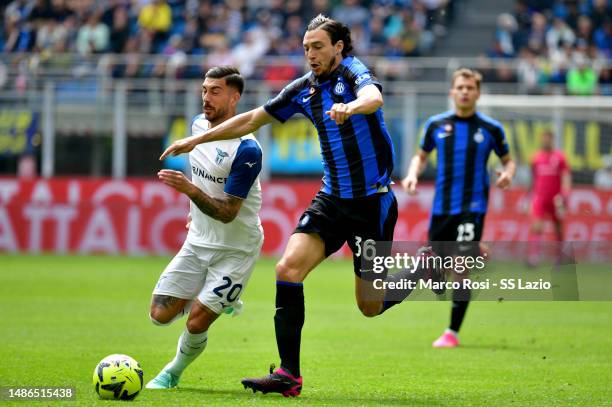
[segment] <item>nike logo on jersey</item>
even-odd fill
[[[438,133],[438,138],[441,139],[443,139],[452,135],[451,133],[440,133],[439,135]]]
[[[256,162],[245,162],[245,164],[251,168],[256,164],[258,163]]]
[[[309,101],[314,95],[316,91],[315,87],[310,87],[309,92],[309,96],[302,98],[302,102],[305,103]]]

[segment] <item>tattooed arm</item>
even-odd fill
[[[235,218],[242,205],[243,199],[228,194],[223,198],[218,198],[210,197],[198,188],[191,182],[179,171],[165,170],[160,170],[158,174],[159,179],[167,185],[188,196],[193,203],[205,214],[215,219],[224,223],[229,223]]]

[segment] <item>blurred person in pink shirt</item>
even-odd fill
[[[532,194],[530,240],[536,244],[529,246],[534,248],[528,259],[530,265],[536,265],[539,250],[537,242],[542,239],[544,223],[548,218],[553,221],[556,240],[559,242],[563,241],[563,220],[566,204],[571,188],[571,171],[564,154],[554,147],[554,133],[550,130],[545,130],[541,136],[541,149],[537,151],[532,161],[532,173],[533,177],[532,188]]]

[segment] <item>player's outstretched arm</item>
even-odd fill
[[[167,148],[160,157],[160,161],[169,156],[175,156],[184,153],[188,153],[199,144],[207,142],[237,138],[253,132],[260,128],[260,127],[273,121],[275,119],[265,111],[263,107],[259,107],[249,111],[235,116],[228,120],[212,128],[200,135],[196,135],[176,141]]]
[[[205,214],[215,219],[224,223],[229,223],[236,217],[242,205],[243,199],[230,195],[226,195],[223,199],[210,197],[198,188],[179,171],[167,170],[162,170],[158,172],[158,177],[163,183],[188,196],[193,203]]]
[[[358,91],[356,99],[346,104],[342,103],[337,103],[333,104],[330,110],[325,113],[339,125],[343,124],[349,117],[355,114],[370,114],[374,112],[383,105],[383,98],[379,89],[375,85],[371,84],[365,86]]]
[[[417,192],[416,188],[418,183],[418,178],[423,172],[426,166],[428,153],[423,150],[419,150],[419,152],[412,158],[407,175],[401,182],[402,186],[406,192],[412,195],[416,194]]]
[[[496,182],[496,186],[502,189],[508,189],[511,185],[514,176],[516,171],[516,166],[513,160],[511,159],[509,153],[500,158],[504,168],[503,171],[497,171],[498,178]]]

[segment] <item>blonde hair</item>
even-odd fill
[[[453,73],[451,81],[451,88],[453,87],[455,82],[458,77],[462,77],[475,80],[478,90],[480,90],[480,86],[482,81],[482,75],[477,71],[466,68],[460,68]]]

